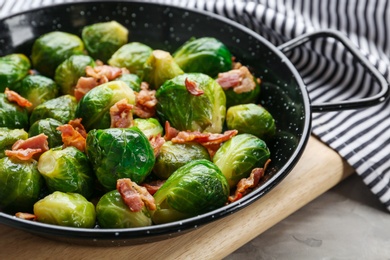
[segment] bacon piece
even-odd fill
[[[145,82],[142,82],[140,88],[141,88],[140,92],[135,92],[136,98],[136,105],[134,110],[134,114],[141,118],[147,118],[154,117],[156,113],[156,110],[157,100],[155,96],[156,92],[155,90],[149,90],[149,84]]]
[[[79,132],[74,129],[72,125],[68,124],[66,124],[58,127],[57,126],[57,130],[61,131],[61,135],[63,143],[63,147],[67,147],[72,146],[78,149],[83,152],[85,151],[86,142],[86,138],[82,136]]]
[[[110,127],[113,128],[127,128],[133,125],[133,118],[132,111],[134,107],[133,105],[129,104],[127,99],[122,99],[114,104],[110,109],[111,124]]]
[[[74,95],[77,101],[81,100],[84,95],[90,91],[90,90],[99,85],[99,83],[95,78],[89,77],[80,77],[74,90]]]
[[[15,215],[16,217],[27,220],[31,220],[35,221],[37,219],[35,215],[30,213],[18,212]]]
[[[19,106],[24,107],[31,107],[32,105],[33,104],[26,99],[21,96],[16,92],[8,89],[7,87],[4,92],[7,98],[10,102],[14,102],[18,104]]]
[[[21,160],[29,160],[33,158],[38,159],[41,154],[46,151],[49,150],[47,138],[49,138],[44,134],[39,134],[39,135],[31,137],[25,140],[19,140],[14,143],[11,149],[13,150],[6,150],[5,153],[8,157],[15,157]]]
[[[162,146],[165,142],[165,140],[159,133],[159,135],[151,137],[149,140],[150,143],[154,151],[154,154],[156,158],[159,154]]]
[[[146,188],[151,195],[154,195],[157,191],[165,182],[165,180],[157,180],[147,183],[140,184],[142,185],[142,186]]]
[[[129,208],[133,212],[137,212],[142,210],[143,206],[145,206],[150,210],[155,210],[156,208],[155,202],[153,197],[148,191],[145,187],[140,186],[133,182],[128,178],[124,178],[122,179],[118,179],[116,187],[121,196],[125,203]]]
[[[253,80],[253,76],[250,72],[246,66],[242,66],[237,69],[234,69],[227,72],[219,73],[216,81],[218,82],[221,87],[225,90],[232,88],[234,92],[238,93],[238,94],[251,91],[255,89],[257,83]],[[257,79],[258,81],[261,79]]]
[[[204,93],[204,91],[200,89],[199,88],[197,82],[190,80],[187,77],[185,80],[185,84],[187,91],[191,94],[195,96],[203,95]]]
[[[87,134],[87,133],[83,125],[81,124],[82,118],[76,118],[78,119],[70,120],[69,123],[70,125],[85,138],[86,138]]]
[[[27,149],[11,150],[6,150],[5,153],[6,156],[11,157],[17,158],[20,160],[26,161],[31,159],[34,158],[38,158],[41,153],[42,155],[42,149],[38,149],[26,148]]]
[[[170,126],[170,125],[169,121],[166,121],[165,124],[165,133],[164,138],[167,142],[168,141],[177,136],[179,132],[178,130]]]

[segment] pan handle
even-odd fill
[[[334,111],[366,107],[378,104],[386,100],[390,93],[389,88],[389,84],[381,73],[368,61],[348,38],[343,34],[341,32],[330,29],[321,30],[321,31],[305,34],[297,37],[279,46],[278,49],[285,53],[286,53],[299,46],[320,37],[328,37],[333,38],[342,43],[344,46],[353,56],[371,75],[379,85],[381,89],[379,93],[373,96],[359,99],[325,103],[321,104],[311,104],[312,111],[317,112]]]

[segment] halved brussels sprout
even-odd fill
[[[107,61],[120,47],[128,42],[128,30],[122,25],[115,21],[108,22],[104,22],[92,24],[84,27],[82,31],[82,39],[84,42],[89,55],[93,57],[94,59],[98,59],[106,63]]]
[[[92,164],[93,168],[98,180],[107,190],[111,190],[115,189],[117,180],[121,178],[130,178],[133,182],[140,183],[148,176],[152,169],[155,162],[155,158],[153,149],[147,137],[135,126],[130,128],[93,129],[88,133],[86,141],[86,152]]]
[[[132,42],[127,44],[126,44],[119,48],[112,56],[108,61],[109,65],[122,68],[127,68],[130,72],[130,73],[138,75],[141,78],[143,78],[143,68],[146,61],[152,53],[153,49],[145,44],[137,42]]]
[[[120,194],[117,190],[112,190],[114,191],[109,192],[102,196],[96,206],[96,215],[99,227],[104,228],[130,228],[148,226],[152,225],[152,223],[148,209],[144,206],[142,210],[134,212],[129,209],[129,207],[124,202]]]
[[[31,113],[30,118],[30,126],[39,119],[52,118],[57,120],[64,124],[66,124],[71,120],[75,119],[75,115],[77,106],[77,101],[75,97],[70,95],[64,95],[47,101],[35,107]]]
[[[30,112],[37,106],[45,102],[58,96],[58,87],[56,83],[51,79],[47,77],[40,75],[28,75],[22,80],[15,84],[12,89],[32,103],[32,107],[27,107],[27,110]]]
[[[57,126],[58,127],[64,124],[55,119],[51,118],[44,118],[46,119],[41,119],[34,122],[30,127],[28,134],[29,137],[36,136],[42,133],[43,133],[48,137],[47,139],[49,147],[51,148],[55,147],[60,146],[63,144],[62,140],[61,131],[57,130]]]
[[[54,78],[55,81],[58,85],[60,89],[62,95],[69,94],[74,96],[74,90],[80,77],[85,76],[86,72],[85,70],[87,66],[95,67],[95,61],[89,56],[79,54],[81,55],[73,55],[64,61],[56,68]]]
[[[201,159],[190,162],[175,171],[159,189],[154,195],[157,210],[151,212],[153,223],[160,224],[179,220],[208,212],[223,206],[227,201],[230,191],[229,186],[225,177],[217,166],[208,160]]]
[[[33,205],[39,198],[41,190],[44,184],[42,177],[37,169],[37,164],[35,160],[22,161],[14,158],[3,157],[0,161],[0,208],[7,212],[14,213],[18,211],[31,212]]]
[[[163,128],[157,119],[153,118],[135,118],[133,121],[133,125],[139,128],[145,135],[148,139],[158,136],[160,133],[161,137],[163,133]]]
[[[231,188],[235,187],[240,180],[249,176],[253,168],[263,168],[270,156],[270,152],[265,142],[256,136],[249,134],[239,134],[222,144],[213,157],[213,161],[219,168],[226,177]]]
[[[228,48],[220,41],[214,38],[210,37],[205,37],[196,39],[192,38],[175,51],[172,56],[178,65],[186,72],[197,72],[206,74],[212,77],[216,77],[219,72],[223,72],[232,69],[232,56]]]
[[[122,81],[126,83],[133,91],[139,92],[141,89],[140,87],[142,82],[140,78],[140,77],[135,74],[123,74],[119,77],[115,79],[121,81]]]
[[[144,80],[149,83],[152,89],[158,89],[165,81],[173,78],[184,73],[183,71],[176,63],[169,52],[164,51],[160,50],[154,50],[146,61],[144,65]]]
[[[199,159],[203,159],[210,160],[210,156],[206,148],[201,145],[197,143],[186,143],[182,144],[178,143],[173,143],[170,141],[168,141],[163,144],[161,148],[153,169],[153,173],[157,176],[162,179],[167,179],[174,172],[179,168],[184,165],[191,161]]]
[[[5,88],[12,88],[13,84],[27,76],[31,65],[29,59],[23,54],[9,54],[0,58],[0,92],[4,92]]]
[[[82,195],[86,198],[90,198],[94,190],[94,175],[92,168],[86,155],[75,147],[70,146],[65,148],[53,148],[43,153],[40,157],[38,163],[38,169],[44,178],[47,186],[50,192],[58,191],[78,193]]]
[[[197,73],[187,73],[176,77],[167,81],[157,90],[156,95],[158,102],[156,109],[161,122],[169,121],[173,128],[184,131],[187,130],[204,132],[221,133],[225,118],[226,108],[226,97],[220,85],[213,79],[205,74]],[[195,83],[200,90],[205,92],[200,95],[193,95],[188,91],[185,83],[187,80]]]
[[[102,129],[109,128],[111,124],[110,109],[115,103],[121,100],[126,98],[129,104],[135,104],[135,95],[133,91],[127,84],[122,81],[111,81],[98,86],[89,91],[79,102],[77,106],[76,113],[76,118],[82,118],[83,125],[87,131],[94,129]]]
[[[58,31],[54,31],[42,35],[37,39],[33,42],[31,57],[33,67],[37,70],[42,74],[51,78],[54,76],[56,68],[65,60],[71,56],[75,54],[82,54],[84,50],[84,44],[82,40],[76,35],[70,33]]]
[[[93,228],[96,223],[96,217],[95,206],[81,195],[76,193],[67,193],[56,191],[40,200],[34,204],[34,214],[36,217],[38,222],[63,226],[82,228]]]
[[[0,127],[0,158],[3,158],[5,155],[5,150],[10,150],[15,142],[19,140],[24,140],[28,138],[28,133],[23,129],[11,129],[4,127]]]
[[[7,99],[6,95],[2,93],[0,93],[0,127],[6,127],[12,129],[28,129],[29,124],[28,123],[29,118],[28,117],[28,112],[26,108],[20,107],[17,103],[11,102]]]
[[[249,103],[230,107],[227,111],[226,118],[226,122],[228,129],[234,129],[238,130],[238,133],[247,133],[252,134],[262,139],[267,140],[275,134],[275,123],[274,119],[270,113],[263,107],[257,104]]]

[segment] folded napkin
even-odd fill
[[[279,45],[301,34],[330,28],[339,30],[351,40],[389,82],[390,48],[390,31],[387,27],[390,23],[390,5],[387,0],[356,0],[344,1],[322,0],[259,0],[255,1],[243,0],[156,0],[148,2],[159,2],[208,11],[221,15],[236,21],[248,27],[261,35],[275,45]],[[313,113],[312,130],[314,134],[336,151],[353,167],[364,182],[390,212],[390,97],[384,103],[367,108],[335,112]],[[370,75],[363,70],[349,55],[345,49],[337,43],[327,40],[317,40],[308,46],[297,49],[287,54],[291,61],[297,68],[306,84],[313,103],[321,103],[332,100],[357,99],[375,94],[378,88]],[[22,1],[0,0],[0,18],[24,10],[62,2],[76,2],[67,0],[28,0]]]

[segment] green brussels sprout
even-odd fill
[[[37,106],[45,102],[58,96],[58,87],[56,83],[51,79],[47,77],[40,75],[28,75],[22,80],[15,84],[12,89],[32,103],[31,107],[25,108],[30,112]]]
[[[71,120],[75,119],[75,115],[77,106],[77,101],[75,97],[70,95],[64,95],[47,101],[39,105],[32,110],[30,117],[30,126],[35,122],[40,119],[51,118],[55,119],[64,124],[67,124]]]
[[[58,31],[54,31],[42,35],[37,39],[33,43],[31,55],[31,59],[33,67],[37,70],[43,75],[53,78],[55,73],[56,68],[64,61],[71,56],[75,54],[82,54],[84,51],[84,44],[82,40],[76,35],[64,32]]]
[[[20,107],[17,103],[11,102],[7,99],[6,95],[2,93],[0,93],[0,127],[6,127],[12,129],[28,129],[29,123],[28,112],[26,108]]]
[[[95,206],[81,195],[76,193],[67,193],[56,191],[35,203],[33,209],[38,222],[63,226],[82,228],[93,228],[96,223],[96,217]]]
[[[228,129],[234,129],[238,130],[238,133],[247,133],[252,134],[262,139],[267,140],[275,134],[275,123],[274,119],[270,113],[262,106],[250,103],[230,107],[227,111],[226,116],[226,122]]]
[[[253,168],[263,168],[266,162],[270,157],[270,152],[265,142],[256,136],[249,134],[239,134],[222,144],[222,146],[218,149],[213,158],[213,162],[217,165],[228,181],[230,188],[235,187],[240,180],[249,176]]]
[[[184,131],[187,130],[204,132],[221,133],[225,119],[226,107],[226,97],[220,85],[213,79],[205,74],[197,73],[187,73],[176,77],[165,82],[156,92],[156,97],[158,101],[156,108],[157,114],[162,122],[169,121],[173,128]],[[193,95],[187,90],[185,81],[188,80],[196,83],[197,87],[204,92],[202,95]]]
[[[135,95],[132,89],[126,85],[123,81],[110,81],[94,88],[88,92],[86,94],[79,102],[77,106],[76,113],[76,118],[82,118],[83,125],[87,131],[94,129],[100,129],[109,128],[111,124],[110,109],[115,103],[121,100],[126,98],[129,104],[135,104]]]
[[[151,212],[152,219],[155,224],[160,224],[179,220],[208,212],[224,206],[227,201],[230,191],[228,183],[225,177],[216,165],[206,159],[201,159],[190,162],[176,170],[158,190],[154,195],[157,210]]]
[[[153,169],[153,173],[158,177],[162,179],[166,179],[174,172],[179,168],[184,165],[191,161],[199,159],[203,159],[210,160],[210,156],[206,148],[201,145],[197,143],[186,143],[182,144],[178,143],[173,143],[170,141],[166,141],[162,146],[158,155]]]
[[[23,54],[9,54],[0,58],[0,92],[4,92],[5,88],[10,88],[13,84],[27,76],[31,65],[29,59]]]
[[[67,192],[78,193],[82,195],[86,198],[90,198],[93,193],[94,187],[94,175],[89,160],[86,155],[75,147],[70,146],[65,148],[53,148],[43,153],[40,157],[38,163],[38,169],[44,178],[47,186],[50,192],[58,191]]]
[[[230,89],[224,90],[226,97],[226,104],[227,108],[237,105],[251,103],[257,102],[258,99],[260,94],[260,85],[256,83],[256,87],[252,90],[247,92],[237,93],[232,89]]]
[[[36,121],[31,125],[29,130],[28,132],[28,136],[31,137],[36,136],[42,133],[43,133],[48,137],[47,139],[49,147],[55,147],[63,145],[61,131],[57,130],[57,126],[58,127],[64,124],[55,119],[51,118],[44,118],[46,119],[41,119]]]
[[[150,214],[147,208],[144,206],[142,210],[134,212],[130,210],[128,206],[124,202],[120,194],[116,189],[107,193],[101,197],[96,206],[96,215],[99,227],[104,228],[130,228],[148,226],[152,225]]]
[[[20,211],[31,212],[33,205],[39,198],[40,193],[44,183],[42,177],[37,169],[37,164],[35,160],[22,161],[18,159],[3,157],[0,161],[0,208],[7,212],[14,213]]]
[[[158,89],[165,81],[173,78],[184,73],[183,71],[176,63],[169,52],[164,51],[160,50],[154,50],[146,61],[144,65],[144,80],[149,83],[152,89]]]
[[[133,126],[135,126],[139,128],[145,135],[148,139],[158,136],[160,134],[161,137],[163,133],[163,128],[157,119],[153,118],[145,118],[147,119],[141,118],[135,118],[133,121]]]
[[[115,79],[116,80],[122,81],[126,83],[133,91],[140,92],[141,88],[140,87],[142,82],[140,77],[135,74],[122,74],[121,76]]]
[[[108,61],[109,65],[122,68],[127,68],[130,72],[130,73],[138,75],[142,80],[143,76],[143,70],[145,62],[149,58],[152,53],[153,49],[145,44],[137,42],[133,42],[126,44],[119,48],[112,56]]]
[[[19,140],[24,140],[28,138],[28,134],[25,130],[21,129],[11,129],[4,127],[0,127],[0,158],[6,157],[5,156],[5,150],[10,150],[15,142]]]
[[[130,128],[120,128],[98,129],[94,129],[89,132],[86,139],[86,152],[92,164],[93,168],[98,180],[106,190],[111,190],[115,189],[117,180],[121,178],[129,178],[134,182],[139,184],[148,176],[152,169],[155,162],[155,158],[153,149],[147,137],[135,126]]]
[[[193,38],[185,43],[174,52],[172,56],[176,62],[186,73],[191,72],[197,72],[206,74],[211,77],[215,77],[221,72],[227,71],[232,69],[232,56],[229,50],[223,43],[216,39],[211,37],[205,37],[196,39]]]
[[[109,58],[122,46],[128,42],[128,30],[122,25],[115,21],[111,21],[109,22],[105,22],[97,23],[90,25],[84,27],[82,31],[82,39],[84,42],[89,55],[93,57],[94,59],[98,59],[106,63]]]
[[[58,85],[60,89],[62,95],[69,94],[74,96],[74,90],[80,77],[86,76],[86,67],[88,66],[95,67],[95,61],[89,56],[79,54],[81,55],[73,55],[64,61],[56,68],[54,78],[55,81]]]

